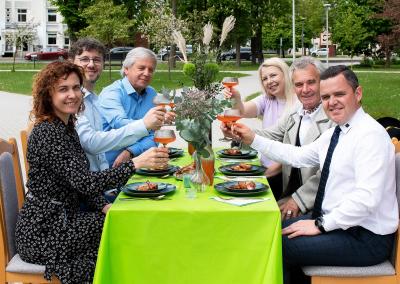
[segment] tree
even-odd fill
[[[165,46],[172,46],[174,43],[172,33],[174,30],[179,31],[186,37],[189,33],[185,21],[173,15],[172,10],[165,1],[161,0],[153,1],[150,5],[148,16],[138,28],[140,32],[144,34],[149,40],[154,47],[154,48],[159,49]],[[172,67],[173,61],[169,59],[169,72]]]
[[[77,40],[78,34],[81,30],[87,26],[87,22],[83,14],[86,8],[94,4],[95,0],[50,0],[52,4],[58,7],[58,11],[60,12],[64,19],[64,23],[68,25],[68,34],[70,38],[71,42],[75,42]]]
[[[358,53],[361,53],[370,43],[370,39],[374,32],[366,28],[366,23],[371,16],[372,12],[367,6],[358,5],[355,1],[348,1],[344,0],[338,2],[338,4],[332,11],[332,17],[334,20],[332,31],[332,40],[338,43],[341,49],[349,54],[351,58]]]
[[[378,36],[378,40],[381,46],[381,49],[384,51],[386,60],[385,64],[386,68],[390,66],[391,58],[392,51],[396,48],[400,47],[400,4],[398,0],[386,0],[384,4],[383,11],[380,15],[379,13],[378,16],[389,21],[389,25],[390,27],[387,32],[383,33]]]
[[[88,26],[77,34],[81,36],[88,36],[96,38],[104,43],[110,49],[116,41],[123,42],[128,40],[129,36],[128,30],[134,25],[134,21],[127,18],[127,11],[124,5],[115,5],[111,2],[107,0],[98,0],[96,3],[86,9],[82,14],[86,19]],[[109,65],[110,81],[111,79],[111,56],[109,56]]]
[[[6,31],[5,35],[5,39],[8,45],[13,46],[13,59],[12,72],[15,72],[15,65],[16,55],[19,49],[21,49],[25,45],[31,45],[36,38],[37,31],[36,33],[36,27],[39,25],[31,21],[22,24],[18,23],[11,23],[11,29]]]

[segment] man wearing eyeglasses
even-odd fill
[[[83,38],[76,41],[69,51],[69,59],[82,68],[84,72],[85,80],[83,89],[85,109],[83,113],[79,115],[77,123],[77,130],[81,144],[89,160],[91,171],[98,171],[108,169],[109,165],[104,152],[123,149],[139,140],[141,138],[148,135],[148,129],[156,129],[158,126],[154,118],[151,116],[144,117],[142,121],[134,121],[121,128],[108,131],[103,131],[102,119],[98,106],[98,100],[97,96],[94,92],[95,85],[103,70],[105,54],[106,50],[103,44],[96,40],[91,38]]]

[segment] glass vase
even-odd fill
[[[197,192],[204,192],[206,188],[206,187],[210,182],[209,178],[208,177],[204,171],[203,168],[200,154],[196,151],[193,155],[193,158],[195,162],[195,170],[191,178],[192,187],[196,189]]]
[[[206,158],[202,156],[200,157],[203,170],[207,176],[209,181],[208,185],[213,185],[214,176],[215,168],[215,158],[213,150],[211,145],[209,145],[205,147],[205,149],[209,154],[210,155]]]

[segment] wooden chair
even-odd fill
[[[7,152],[11,154],[12,155],[14,171],[15,175],[15,181],[17,190],[18,202],[18,208],[21,208],[25,198],[25,189],[23,181],[21,168],[18,149],[17,143],[15,138],[10,138],[8,142],[0,138],[0,154]]]
[[[400,241],[399,234],[400,226],[396,233],[395,243],[393,249],[392,257],[384,262],[377,265],[362,267],[350,267],[328,266],[307,266],[302,268],[305,274],[312,277],[312,284],[361,284],[365,283],[384,284],[396,284],[400,283]],[[397,189],[396,192],[398,201],[400,206],[400,152],[396,156],[396,185]]]
[[[5,152],[5,153],[0,154],[0,283],[20,282],[25,283],[62,283],[54,277],[52,277],[52,281],[47,281],[44,277],[45,266],[24,262],[16,252],[15,243],[15,229],[18,212],[18,202],[14,171],[13,158],[10,153]]]
[[[28,138],[33,127],[33,123],[29,123],[27,129],[20,131],[20,136],[21,140],[23,157],[26,175],[27,176],[28,176],[29,166],[27,159],[27,146]]]

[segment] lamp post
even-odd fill
[[[301,41],[302,49],[302,53],[303,57],[305,55],[304,44],[304,22],[305,18],[303,17],[301,18],[302,22],[302,28]]]
[[[329,66],[329,26],[328,13],[331,6],[331,4],[327,4],[329,3],[325,4],[324,5],[324,6],[326,14],[326,46],[327,50],[326,59],[326,64],[328,68]]]
[[[295,51],[296,47],[295,38],[295,0],[292,0],[292,54],[293,62],[295,59]]]

